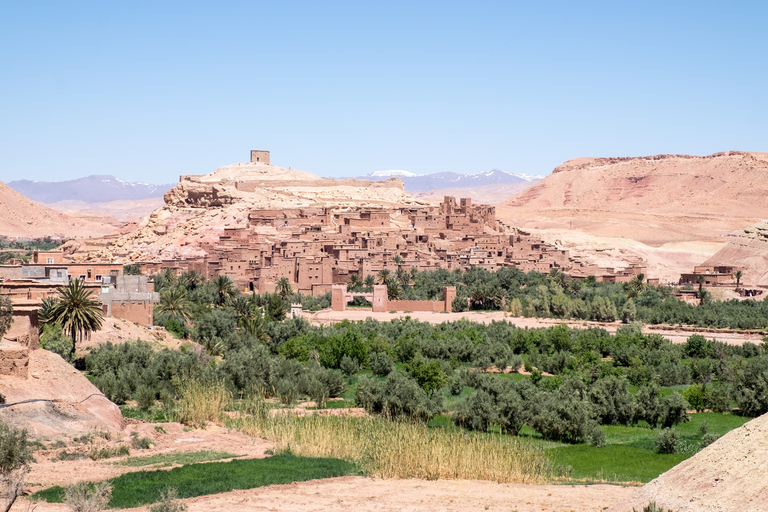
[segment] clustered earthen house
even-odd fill
[[[549,272],[553,267],[577,277],[597,276],[599,280],[627,280],[646,269],[640,265],[621,272],[585,265],[571,258],[568,251],[559,249],[526,232],[506,226],[496,220],[494,206],[472,204],[470,199],[446,197],[438,207],[356,208],[311,207],[275,210],[254,209],[248,212],[249,227],[227,228],[215,243],[202,243],[205,257],[144,262],[144,273],[151,274],[171,268],[178,274],[192,269],[210,279],[220,274],[230,276],[243,291],[271,292],[279,279],[285,277],[292,283],[294,289],[305,294],[321,295],[331,291],[333,285],[348,283],[353,274],[362,279],[383,269],[394,271],[398,268],[423,270],[467,268],[473,266],[494,270],[504,267],[516,267],[524,271]]]

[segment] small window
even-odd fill
[[[95,280],[100,282],[101,280],[102,282],[102,276],[100,275],[96,275],[95,278]]]
[[[54,258],[50,257],[47,257],[46,259],[46,263],[49,264],[53,264],[54,262]]]

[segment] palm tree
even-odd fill
[[[169,313],[188,322],[190,318],[190,302],[187,298],[186,292],[183,288],[175,287],[164,291],[160,295],[160,300],[155,308],[155,312],[161,314]]]
[[[377,279],[379,283],[385,285],[389,284],[390,280],[390,270],[388,269],[381,269],[377,274]]]
[[[371,290],[375,283],[375,279],[374,276],[369,274],[365,276],[364,283],[365,287]]]
[[[293,290],[289,279],[285,277],[278,278],[276,285],[276,291],[279,296],[283,299],[285,299],[289,296],[293,295]]]
[[[100,329],[103,321],[103,312],[98,301],[91,299],[92,292],[85,290],[82,280],[72,279],[69,283],[58,290],[58,298],[50,313],[52,321],[59,323],[72,339],[71,355],[74,355],[77,340],[89,335],[91,331]]]
[[[205,282],[205,277],[200,274],[194,270],[190,270],[181,274],[178,280],[187,290],[194,290]]]
[[[735,275],[737,288],[739,287],[741,278],[742,278],[743,274],[744,273],[740,270],[737,270],[734,275]]]
[[[356,274],[352,274],[349,279],[349,289],[353,291],[355,291],[361,284],[360,277]]]
[[[168,267],[169,268],[166,268],[163,274],[163,277],[167,285],[168,284],[172,284],[176,282],[177,278],[175,272],[172,268]]]
[[[645,290],[646,286],[644,279],[645,277],[643,273],[638,274],[629,281],[626,286],[627,290],[627,296],[630,298],[636,298],[641,292]]]
[[[405,288],[408,284],[410,280],[410,276],[402,267],[398,267],[395,272],[395,279]]]
[[[218,305],[220,306],[224,304],[228,298],[236,295],[238,291],[234,282],[229,276],[223,275],[217,275],[213,282],[214,288],[218,295]]]
[[[402,290],[399,284],[395,281],[390,281],[387,285],[388,300],[398,300],[402,298]]]
[[[40,308],[38,311],[38,321],[41,326],[53,322],[52,312],[54,307],[56,303],[56,299],[53,297],[47,297],[42,300]]]

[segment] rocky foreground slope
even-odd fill
[[[658,244],[675,241],[714,240],[768,217],[768,153],[756,153],[731,151],[705,156],[674,155],[616,158],[580,158],[568,161],[557,167],[551,175],[500,205],[499,213],[504,220],[527,228],[575,228],[594,235],[626,237],[645,242]]]
[[[630,498],[611,507],[609,512],[629,512],[640,510],[651,501],[655,501],[660,510],[672,509],[676,512],[765,512],[768,508],[768,415],[763,415],[730,432],[708,447],[637,490]]]

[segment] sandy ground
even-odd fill
[[[128,341],[134,341],[138,339],[159,344],[172,349],[178,349],[184,343],[189,341],[175,338],[172,334],[168,333],[164,328],[155,326],[151,329],[129,321],[117,318],[109,317],[104,317],[101,330],[92,333],[89,339],[78,342],[77,347],[78,351],[88,351],[99,344],[108,342],[117,343],[122,343]]]
[[[457,481],[387,480],[359,477],[343,477],[252,489],[181,500],[188,505],[189,512],[260,511],[334,511],[338,510],[363,511],[473,511],[488,510],[530,512],[550,511],[577,512],[597,512],[629,497],[635,488],[610,485],[550,485],[500,484],[484,481]],[[69,510],[65,505],[38,503],[34,509],[39,512],[63,512]],[[21,500],[12,510],[18,512],[27,511],[26,500]],[[147,506],[131,510],[144,511]]]
[[[305,318],[315,325],[329,325],[347,319],[353,321],[362,321],[369,317],[382,321],[387,321],[409,317],[415,320],[428,322],[434,324],[464,319],[474,322],[488,324],[494,321],[508,321],[521,328],[537,328],[565,324],[573,328],[601,327],[612,333],[624,324],[617,322],[608,324],[596,322],[582,321],[565,321],[554,319],[543,319],[506,316],[505,312],[497,311],[493,312],[475,311],[459,313],[421,312],[374,313],[370,310],[350,309],[342,312],[325,310],[313,313],[305,312]],[[644,333],[658,333],[674,343],[684,343],[690,335],[696,333],[704,335],[707,339],[714,339],[731,344],[740,345],[745,342],[760,343],[765,333],[751,332],[720,331],[715,329],[674,328],[646,325],[642,328]]]

